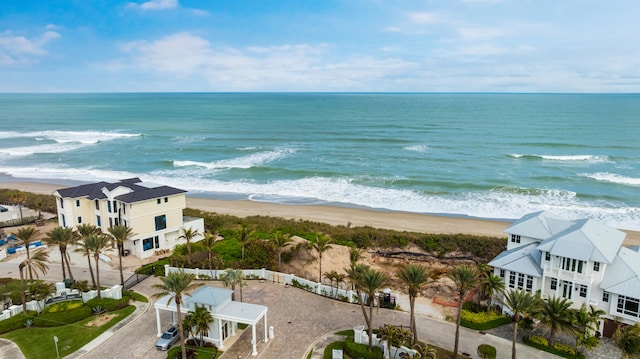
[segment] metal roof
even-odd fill
[[[535,239],[543,240],[565,229],[573,223],[546,211],[540,211],[525,215],[504,230],[504,232],[511,234],[515,234]]]
[[[622,247],[612,264],[607,266],[605,274],[600,286],[605,291],[620,295],[636,298],[640,298],[640,253],[629,248]]]
[[[573,258],[586,261],[594,261],[606,263],[611,263],[614,259],[626,235],[624,232],[618,230],[590,219],[584,219],[573,222],[567,222],[573,224],[563,231],[553,235],[542,242],[537,248],[539,250],[549,252],[553,255],[564,257]]]
[[[539,265],[541,257],[540,251],[536,249],[536,243],[533,243],[515,248],[501,253],[490,262],[487,264],[493,267],[538,277],[542,277],[542,269]]]
[[[190,303],[208,305],[213,306],[217,306],[229,300],[233,294],[233,290],[227,289],[204,286],[194,292],[189,300]]]

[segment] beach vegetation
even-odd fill
[[[57,209],[55,196],[21,191],[13,189],[0,189],[0,202],[13,203],[15,198],[21,198],[24,206],[49,213],[57,213]]]

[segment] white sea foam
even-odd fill
[[[573,161],[577,162],[582,161],[592,163],[605,162],[609,162],[608,156],[584,155],[550,155],[528,154],[509,154],[509,156],[516,158],[537,158],[546,160],[557,161]]]
[[[188,168],[160,171],[144,174],[88,168],[84,169],[39,166],[35,168],[2,168],[2,171],[16,177],[31,178],[50,178],[89,181],[114,181],[124,178],[139,177],[144,181],[163,184],[197,192],[222,193],[241,195],[259,201],[286,203],[332,203],[361,206],[377,209],[422,213],[432,213],[501,219],[516,219],[527,213],[542,210],[548,210],[568,219],[591,218],[618,228],[640,230],[640,209],[602,200],[590,201],[578,198],[575,192],[555,189],[497,188],[491,191],[468,192],[456,195],[432,195],[410,190],[385,188],[363,185],[353,179],[345,178],[312,177],[295,180],[281,180],[262,183],[245,180],[225,181],[193,175],[192,171]]]
[[[108,141],[121,138],[136,137],[141,136],[141,134],[111,132],[95,131],[68,131],[53,130],[49,131],[22,132],[8,131],[4,131],[0,132],[0,138],[27,138],[31,137],[37,140],[51,140],[60,143],[71,143],[94,144],[103,141]]]
[[[6,148],[0,148],[0,154],[12,156],[27,156],[35,154],[54,153],[59,153],[71,151],[87,146],[85,144],[46,144],[33,146],[29,146]]]
[[[603,172],[599,173],[587,174],[581,174],[582,176],[594,179],[600,181],[626,185],[633,186],[640,186],[640,178],[623,176],[622,175]]]
[[[281,159],[293,154],[295,150],[287,148],[271,150],[254,153],[248,155],[235,158],[209,162],[192,161],[188,160],[184,161],[174,160],[172,164],[176,167],[185,167],[194,166],[206,168],[212,170],[236,168],[246,169],[264,165]]]
[[[425,145],[414,145],[412,146],[407,146],[403,148],[404,150],[416,152],[420,152],[423,153],[428,151],[429,147]]]

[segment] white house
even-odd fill
[[[54,192],[57,199],[57,209],[59,225],[63,227],[75,227],[80,224],[88,223],[97,226],[105,233],[113,225],[124,225],[132,229],[136,235],[124,244],[124,250],[141,258],[151,257],[157,250],[173,249],[176,244],[185,243],[179,237],[183,228],[197,230],[202,234],[204,230],[204,222],[203,218],[184,217],[182,213],[186,206],[186,191],[180,189],[143,182],[138,178],[130,178],[113,183],[99,182],[61,189]]]
[[[526,215],[504,230],[508,235],[507,248],[488,264],[494,268],[494,273],[504,279],[507,289],[520,289],[535,293],[539,291],[542,297],[562,297],[572,301],[572,308],[579,308],[583,303],[604,310],[607,314],[605,320],[600,322],[599,332],[610,337],[615,329],[614,318],[628,324],[632,324],[640,320],[640,252],[638,248],[622,247],[626,233],[589,219],[571,221],[563,219],[549,212],[543,211]]]
[[[220,349],[224,349],[225,341],[236,334],[238,323],[243,323],[251,326],[252,334],[252,354],[257,356],[256,325],[263,320],[264,342],[268,342],[268,334],[267,317],[268,307],[249,303],[233,301],[232,296],[233,290],[204,286],[194,292],[192,296],[184,296],[180,308],[183,319],[187,313],[195,310],[196,306],[204,306],[211,314],[214,320],[203,339],[214,344]],[[160,316],[160,310],[172,312],[174,323],[176,319],[175,313],[177,312],[175,301],[172,300],[170,294],[154,302],[154,307],[156,311],[157,335],[161,337],[162,331]]]

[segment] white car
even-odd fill
[[[161,337],[157,340],[155,345],[156,349],[165,351],[169,349],[172,345],[178,341],[180,337],[179,336],[178,328],[176,326],[172,326],[163,333]]]

